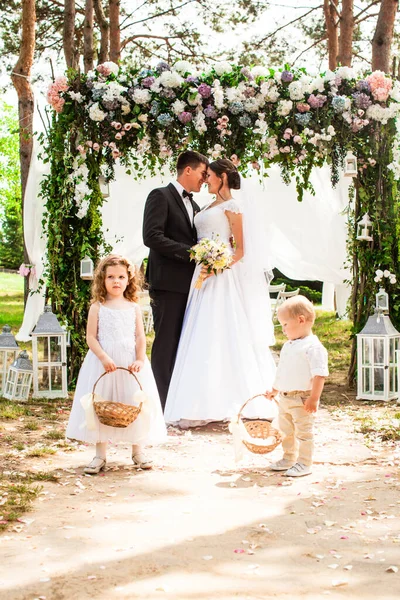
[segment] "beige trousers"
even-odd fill
[[[291,462],[300,462],[308,466],[312,465],[312,461],[314,446],[314,439],[313,430],[315,414],[310,414],[305,411],[302,399],[308,396],[307,392],[289,397],[279,394],[278,398],[279,408],[279,427],[284,436],[282,444],[284,454],[283,458]]]

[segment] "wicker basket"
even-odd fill
[[[282,441],[282,435],[277,429],[273,428],[269,421],[260,419],[243,421],[242,417],[242,413],[247,404],[258,397],[265,396],[264,394],[257,394],[245,402],[238,413],[238,421],[241,420],[248,433],[252,438],[261,440],[262,439],[266,440],[272,437],[274,438],[274,442],[263,445],[256,444],[243,439],[242,441],[248,450],[256,454],[265,454],[274,450]]]
[[[140,413],[142,407],[142,403],[138,406],[133,406],[118,402],[108,401],[95,401],[94,399],[95,389],[101,378],[109,373],[105,372],[98,378],[93,387],[92,394],[94,408],[98,418],[101,423],[108,426],[122,428],[129,426],[130,424],[134,422]],[[142,392],[142,387],[136,375],[128,369],[123,367],[117,367],[117,369],[126,371],[132,375],[136,380],[139,386],[139,388]]]

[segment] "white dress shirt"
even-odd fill
[[[175,187],[180,195],[186,208],[190,221],[191,224],[193,225],[194,214],[193,207],[192,203],[188,197],[183,197],[183,195],[184,187],[177,181],[173,181],[172,183]]]
[[[329,375],[328,366],[328,356],[327,351],[316,335],[310,335],[300,339],[287,341],[282,348],[279,362],[273,387],[279,391],[283,392],[296,391],[306,391],[311,389],[312,385],[312,380],[314,376],[321,376],[325,377]]]

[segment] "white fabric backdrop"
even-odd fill
[[[268,242],[266,248],[271,257],[271,263],[288,277],[299,280],[318,280],[331,285],[326,286],[323,302],[325,308],[333,309],[333,286],[340,293],[336,293],[336,308],[342,317],[344,313],[349,290],[342,283],[349,277],[344,268],[346,257],[346,216],[343,212],[348,202],[348,180],[343,177],[335,191],[331,186],[329,168],[315,169],[311,177],[316,193],[314,197],[306,192],[302,204],[297,201],[294,183],[288,186],[282,182],[279,167],[269,170],[269,177],[259,182],[257,175],[251,177],[250,184],[253,196],[258,198],[263,207],[265,235]],[[116,252],[123,254],[139,265],[148,252],[142,241],[142,218],[145,199],[152,188],[167,184],[172,178],[168,175],[160,176],[136,181],[132,175],[127,175],[123,167],[116,165],[116,180],[110,184],[110,196],[102,207],[105,236]],[[42,237],[41,224],[43,209],[41,200],[38,196],[40,181],[47,168],[37,157],[38,148],[35,144],[26,192],[24,221],[26,241],[30,262],[36,266],[37,276],[30,279],[30,289],[37,290],[37,280],[42,274],[45,251],[45,241]],[[37,293],[29,297],[22,326],[17,336],[18,341],[28,341],[30,333],[43,309],[44,299],[42,294]],[[210,201],[208,193],[203,191],[195,198],[201,206]]]

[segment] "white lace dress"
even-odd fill
[[[192,281],[174,370],[171,381],[164,415],[167,423],[178,423],[183,426],[195,426],[206,422],[226,420],[235,414],[243,403],[252,396],[272,388],[276,370],[274,361],[268,346],[269,340],[265,338],[265,345],[256,345],[254,341],[248,315],[249,308],[245,301],[246,281],[243,265],[240,261],[229,269],[204,281],[200,290],[193,288],[202,266],[197,266]],[[230,200],[210,208],[204,209],[195,216],[195,224],[199,238],[216,238],[229,244],[231,230],[225,211],[238,213],[242,212],[240,201]],[[272,418],[277,414],[274,403],[260,397],[250,404],[244,415],[249,417]],[[266,305],[265,310],[271,310]]]
[[[65,437],[91,443],[106,442],[128,442],[134,444],[153,444],[165,441],[166,437],[166,430],[156,385],[149,361],[146,357],[144,366],[137,376],[152,405],[152,417],[150,429],[146,426],[143,431],[140,415],[130,426],[123,428],[117,428],[104,425],[99,422],[96,415],[96,430],[88,429],[86,425],[85,413],[80,401],[83,396],[92,391],[94,383],[104,371],[103,365],[93,352],[89,350],[84,360],[79,374],[72,408]],[[136,316],[139,309],[138,304],[132,303],[132,307],[128,309],[113,309],[100,305],[98,320],[98,340],[105,351],[114,361],[117,366],[127,367],[134,362],[136,355],[135,342]],[[133,396],[138,388],[135,378],[125,371],[118,370],[106,375],[101,379],[96,387],[96,392],[107,400],[112,400],[129,404],[133,404]]]

